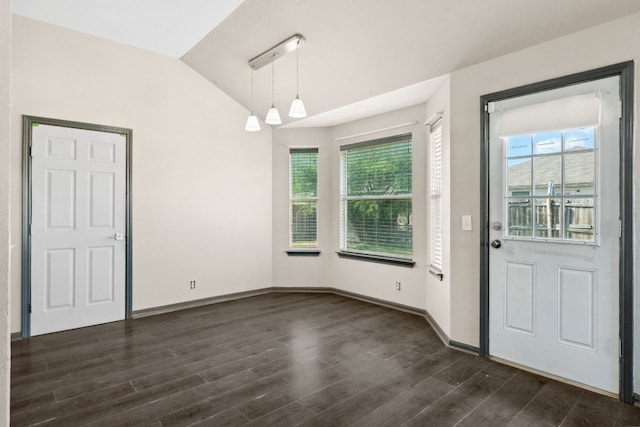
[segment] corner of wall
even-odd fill
[[[11,27],[10,1],[0,2],[0,141],[4,141],[0,146],[0,425],[9,425],[10,405],[10,306],[11,284],[11,220],[11,146],[9,142],[11,138]]]

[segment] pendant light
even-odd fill
[[[303,101],[299,98],[299,49],[300,39],[297,43],[296,54],[296,98],[292,101],[289,112],[289,117],[296,118],[303,118],[307,116]]]
[[[252,132],[256,132],[261,130],[261,128],[257,117],[251,111],[247,119],[245,126],[245,131]],[[253,102],[253,70],[251,70],[251,90],[250,103],[249,107],[252,108]]]
[[[279,125],[282,123],[279,112],[275,106],[274,99],[274,91],[275,93],[274,84],[274,62],[271,62],[272,68],[272,103],[271,107],[268,111],[265,120],[266,123],[272,125]]]

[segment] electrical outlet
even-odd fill
[[[190,289],[192,289],[192,290],[196,288],[196,282],[197,281],[194,280],[190,281]]]
[[[401,282],[397,281],[395,282],[396,288],[396,290],[399,291],[401,290]]]

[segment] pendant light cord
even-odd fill
[[[300,97],[299,96],[299,56],[300,40],[297,41],[296,56],[296,98]]]
[[[271,63],[272,67],[272,107],[275,106],[274,101],[274,95],[275,91],[274,86],[274,62]]]
[[[250,114],[253,115],[252,108],[253,104],[253,100],[254,82],[254,73],[253,69],[250,70],[251,74],[251,81],[250,100],[249,106],[250,108]]]

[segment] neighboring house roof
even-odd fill
[[[567,187],[575,188],[590,187],[594,185],[594,151],[581,151],[576,153],[565,152],[565,157],[566,161],[571,163],[570,167],[565,168],[565,182]],[[534,170],[536,187],[546,187],[550,181],[553,181],[558,191],[561,184],[562,157],[559,153],[558,155],[547,155],[538,157],[534,157]],[[509,189],[517,189],[528,188],[531,184],[531,158],[513,166],[507,172]]]

